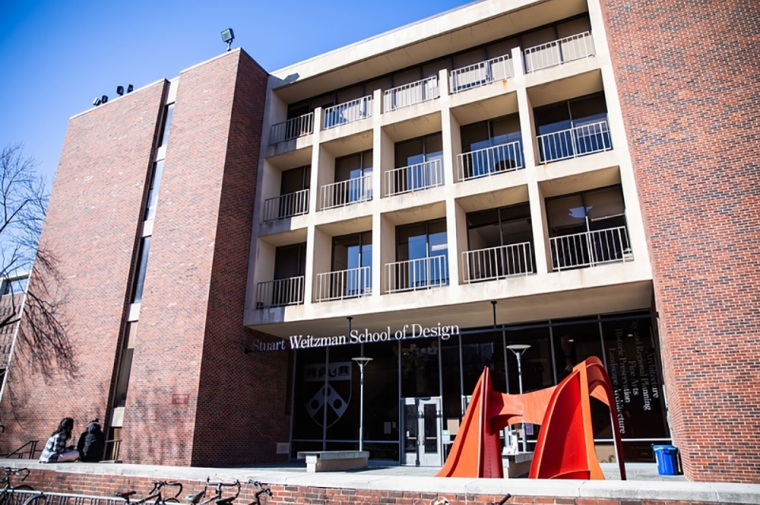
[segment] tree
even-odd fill
[[[0,329],[23,321],[19,328],[17,338],[31,355],[36,366],[46,373],[54,363],[64,370],[75,371],[72,348],[67,335],[67,327],[63,313],[66,297],[57,259],[53,250],[40,242],[49,196],[44,178],[37,174],[35,160],[23,155],[23,145],[17,144],[4,147],[0,153],[0,211],[2,215],[0,222],[0,277],[7,281],[13,275],[21,271],[31,271],[25,296],[12,296],[12,309],[0,317]]]

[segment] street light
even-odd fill
[[[522,378],[521,365],[521,357],[524,352],[532,346],[525,344],[512,344],[507,346],[507,350],[508,349],[513,352],[517,360],[518,370],[519,392],[521,394],[523,394]],[[527,444],[526,437],[525,424],[523,421],[523,435],[522,440],[523,452],[527,452]]]
[[[358,364],[360,368],[360,418],[359,441],[359,451],[363,451],[363,413],[364,379],[364,367],[373,359],[368,357],[355,357],[351,359]]]

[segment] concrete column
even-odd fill
[[[382,191],[383,169],[388,167],[383,167],[383,155],[384,151],[383,138],[383,131],[381,125],[382,95],[382,90],[378,89],[373,91],[372,119],[373,127],[373,160],[372,193],[374,202],[383,197]],[[375,239],[373,234],[373,245]],[[373,223],[373,231],[374,229],[374,221]]]
[[[525,87],[517,87],[518,108],[521,131],[522,142],[524,162],[527,169],[535,169],[537,162],[537,152],[535,136],[535,125],[532,107]]]
[[[314,110],[314,124],[313,143],[311,161],[311,171],[309,207],[309,213],[313,214],[316,213],[320,203],[318,198],[320,189],[320,174],[326,170],[322,165],[320,157],[321,153],[320,144],[320,128],[322,121],[322,115],[323,109],[319,107]],[[332,168],[334,173],[334,163]]]
[[[550,271],[549,260],[549,254],[547,250],[549,240],[548,229],[543,196],[535,177],[530,177],[528,183],[529,202],[531,217],[531,223],[533,239],[533,247],[536,263],[536,273],[541,274],[546,274]]]
[[[305,303],[310,303],[316,301],[316,295],[318,287],[316,278],[319,273],[329,272],[331,265],[331,257],[332,237],[325,232],[314,226],[310,226],[308,230],[307,251],[307,257],[312,261],[307,261],[305,277]]]
[[[467,250],[467,235],[466,214],[459,204],[453,199],[447,199],[446,206],[447,242],[449,258],[449,276],[451,285],[461,284],[463,280],[463,273],[459,271],[461,266],[460,262],[462,252]]]
[[[379,297],[381,294],[383,265],[382,260],[383,235],[382,220],[382,215],[378,213],[373,213],[372,218],[372,269],[371,274],[372,292],[371,297]]]

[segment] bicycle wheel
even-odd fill
[[[26,500],[32,496],[27,493],[16,493],[16,491],[34,491],[33,487],[26,485],[20,485],[13,488],[13,494],[11,494],[10,500],[5,502],[9,505],[22,505]]]
[[[52,500],[48,500],[47,496],[43,494],[34,495],[29,498],[23,502],[23,505],[47,505],[49,501],[52,505]]]

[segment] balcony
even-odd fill
[[[304,276],[294,277],[270,281],[260,282],[257,286],[256,309],[262,309],[294,305],[303,304],[304,300]]]
[[[309,212],[309,188],[303,190],[271,198],[265,200],[263,219],[264,222],[269,222],[305,214]]]
[[[464,283],[471,283],[495,280],[516,276],[525,276],[534,273],[531,246],[530,242],[521,243],[463,252],[462,260]]]
[[[504,55],[499,57],[495,58],[472,65],[453,70],[450,76],[450,93],[454,94],[497,81],[508,79],[514,77],[513,63],[511,59],[511,55]]]
[[[393,293],[422,290],[449,285],[448,257],[443,255],[429,257],[386,264],[386,293]]]
[[[595,55],[595,51],[592,37],[590,31],[579,34],[525,49],[524,53],[525,59],[526,73],[534,72],[538,70],[560,65],[568,62],[590,57]]]
[[[565,130],[537,136],[540,162],[544,163],[579,157],[599,152],[607,151],[612,149],[610,133],[607,120],[597,122],[575,127]]]
[[[323,273],[317,275],[317,283],[315,296],[317,302],[340,300],[367,296],[371,294],[371,267],[367,266],[352,269]]]
[[[390,89],[384,91],[384,112],[387,112],[410,106],[427,101],[439,98],[440,92],[437,75],[428,78]]]
[[[319,210],[326,210],[362,202],[366,202],[372,199],[372,175],[365,175],[365,176],[322,186],[320,194],[322,204]]]
[[[390,170],[385,173],[386,177],[386,196],[393,196],[431,188],[443,185],[444,181],[443,167],[441,159],[435,159],[430,161]]]
[[[590,267],[608,263],[632,261],[633,258],[626,227],[622,226],[601,230],[591,231],[575,234],[550,238],[550,243],[553,271],[559,271],[571,269]]]
[[[458,155],[459,181],[465,181],[482,177],[490,176],[513,171],[524,168],[521,141],[486,148]]]
[[[270,136],[270,145],[274,145],[278,143],[295,139],[304,136],[313,134],[314,128],[314,113],[309,113],[298,117],[290,119],[284,122],[272,125]]]
[[[323,126],[325,130],[329,129],[370,117],[372,114],[372,95],[333,106],[325,109]]]

